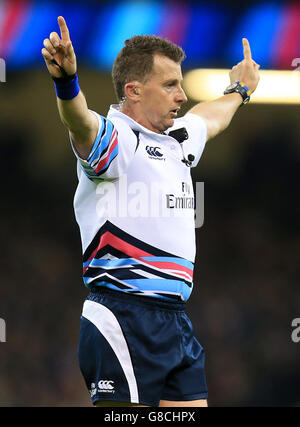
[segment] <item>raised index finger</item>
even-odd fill
[[[243,45],[244,59],[249,61],[253,59],[252,58],[250,46],[249,41],[245,38],[242,39]]]
[[[60,29],[62,42],[65,44],[68,41],[70,41],[70,37],[68,27],[67,27],[65,19],[61,16],[58,17],[58,22]]]

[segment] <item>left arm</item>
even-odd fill
[[[242,96],[238,93],[230,93],[232,94],[225,95],[213,101],[204,102],[198,104],[188,111],[189,112],[200,116],[205,120],[207,127],[207,140],[213,138],[227,128],[236,112],[242,103]],[[249,89],[252,94],[255,90],[259,81],[259,65],[252,60],[250,46],[248,40],[243,38],[244,60],[233,67],[229,74],[231,83],[238,81],[243,82]]]

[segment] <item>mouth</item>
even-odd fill
[[[180,108],[175,108],[177,109],[170,110],[170,114],[174,117],[177,117],[178,111],[179,113]]]

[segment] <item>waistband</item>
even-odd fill
[[[108,296],[117,300],[122,301],[136,305],[142,305],[150,307],[150,306],[163,309],[165,310],[184,311],[186,307],[186,302],[174,301],[165,301],[155,297],[130,294],[127,292],[121,292],[110,289],[104,287],[98,286],[96,287],[91,287],[90,292],[87,298],[88,300],[92,300],[96,302],[102,296],[108,295]]]

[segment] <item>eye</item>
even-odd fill
[[[175,84],[174,82],[169,82],[171,83],[167,83],[166,86],[166,87],[171,89],[172,88],[176,85]]]

